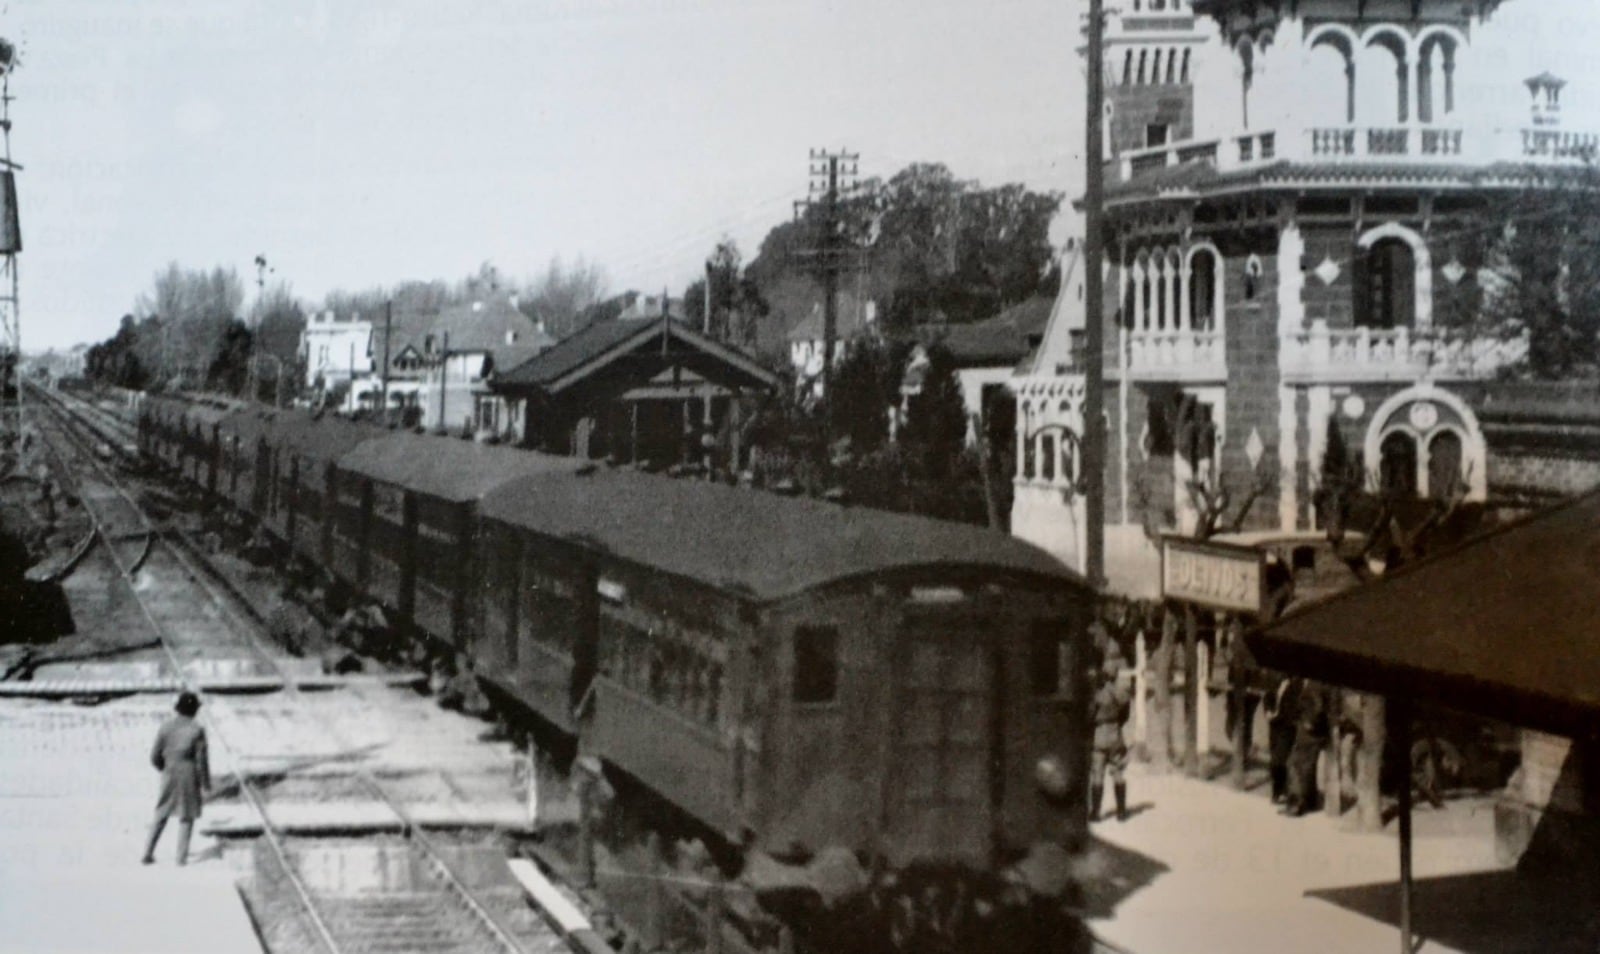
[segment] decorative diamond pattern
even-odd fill
[[[1314,274],[1326,285],[1331,285],[1341,275],[1341,270],[1338,264],[1329,257],[1325,256],[1324,260],[1314,269]]]
[[[1442,275],[1452,284],[1459,283],[1466,273],[1465,267],[1457,259],[1453,259],[1441,268]]]
[[[1264,443],[1257,429],[1253,428],[1246,444],[1245,450],[1249,461],[1253,469],[1258,467],[1265,451]]]

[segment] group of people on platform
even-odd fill
[[[1286,815],[1299,816],[1319,808],[1322,796],[1318,782],[1318,759],[1334,737],[1338,739],[1342,775],[1354,778],[1353,754],[1360,741],[1360,715],[1349,708],[1346,695],[1332,687],[1299,677],[1268,674],[1230,672],[1226,732],[1246,753],[1253,749],[1253,726],[1258,706],[1263,707],[1269,732],[1269,773],[1272,802]],[[1089,626],[1099,664],[1091,669],[1090,713],[1092,726],[1089,820],[1100,821],[1108,775],[1119,822],[1128,818],[1126,770],[1129,756],[1125,733],[1135,695],[1133,668],[1117,642],[1098,620]],[[1228,668],[1245,665],[1225,647],[1223,665]]]

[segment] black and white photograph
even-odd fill
[[[1600,5],[1576,0],[0,0],[0,953],[75,954],[1594,954],[1600,951],[1600,60]]]

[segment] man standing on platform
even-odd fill
[[[1303,680],[1292,677],[1282,677],[1267,698],[1265,707],[1268,718],[1271,795],[1273,804],[1285,803],[1288,797],[1288,781],[1290,756],[1294,745],[1298,718],[1298,710]]]
[[[1091,758],[1090,821],[1098,821],[1104,792],[1105,775],[1109,769],[1113,783],[1118,822],[1127,818],[1125,769],[1129,758],[1123,732],[1131,707],[1131,688],[1128,684],[1125,660],[1118,644],[1109,638],[1105,643],[1103,663],[1097,677],[1097,685],[1092,704],[1094,731]]]
[[[1297,722],[1294,741],[1289,760],[1289,793],[1286,813],[1292,816],[1299,816],[1315,809],[1318,796],[1317,775],[1318,758],[1329,738],[1330,722],[1326,689],[1314,683],[1307,682],[1302,689],[1298,703]]]

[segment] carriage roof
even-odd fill
[[[507,483],[485,496],[479,509],[483,517],[596,549],[761,602],[773,601],[846,579],[917,570],[935,570],[1024,577],[1087,586],[1081,578],[1045,552],[1001,532],[956,523],[737,488],[705,481],[681,480],[626,471],[596,471],[561,477],[531,478]]]
[[[392,433],[357,445],[339,460],[340,468],[386,483],[403,486],[422,494],[456,502],[474,500],[500,485],[517,478],[554,472],[571,472],[586,463],[581,460],[458,439],[408,433]]]

